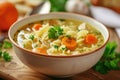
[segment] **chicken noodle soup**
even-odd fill
[[[57,19],[50,19],[48,20],[44,20],[28,24],[24,26],[16,32],[15,37],[14,35],[14,40],[16,41],[18,45],[22,47],[30,50],[39,54],[43,54],[57,56],[62,56],[73,55],[84,54],[88,52],[92,51],[100,47],[104,43],[104,39],[100,31],[99,31],[89,24],[84,22],[75,20]]]

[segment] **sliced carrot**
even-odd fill
[[[76,48],[77,44],[76,40],[72,38],[64,37],[62,39],[62,44],[64,44],[68,49],[73,50]]]
[[[96,35],[90,34],[88,34],[85,38],[84,42],[86,43],[84,44],[90,44],[88,45],[95,44],[96,44],[98,40],[97,39],[95,36]]]
[[[33,49],[33,52],[36,52],[42,54],[47,54],[47,50],[44,48],[36,47],[38,48]]]
[[[34,24],[33,27],[33,29],[38,30],[43,26],[40,24]]]

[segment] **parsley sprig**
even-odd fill
[[[0,50],[0,58],[3,58],[6,62],[10,62],[12,59],[12,55],[11,57],[7,51],[4,51]]]
[[[34,38],[34,35],[30,35],[29,38],[29,39],[34,40],[35,36]]]
[[[58,45],[54,45],[54,48],[58,50],[59,46]]]
[[[105,74],[112,70],[120,70],[120,65],[119,67],[120,59],[120,53],[119,53],[114,50],[118,47],[117,46],[116,42],[108,42],[107,44],[102,58],[94,67],[95,70],[102,74]]]
[[[56,39],[61,35],[63,35],[63,29],[59,26],[53,26],[53,27],[49,29],[48,34],[49,39]]]
[[[12,48],[12,46],[11,42],[4,40],[3,45],[4,50],[5,49]]]
[[[10,54],[6,51],[5,50],[10,48],[12,48],[12,43],[10,41],[4,40],[3,43],[0,43],[0,58],[6,61],[6,62],[10,62],[12,60],[12,56],[10,56]],[[4,50],[3,50],[3,49],[4,49]]]

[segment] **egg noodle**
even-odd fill
[[[19,46],[30,50],[34,52],[36,52],[40,54],[44,54],[58,56],[76,55],[81,54],[86,54],[84,53],[92,51],[98,48],[104,43],[104,39],[100,31],[99,31],[94,27],[87,23],[80,21],[75,20],[57,19],[48,19],[50,20],[45,20],[39,21],[32,23],[28,24],[24,26],[16,32],[14,39],[18,44]]]

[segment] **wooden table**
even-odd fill
[[[44,75],[41,74],[30,69],[23,64],[21,62],[15,54],[13,49],[9,49],[8,52],[13,56],[13,60],[10,62],[0,62],[0,77],[5,79],[6,80],[120,80],[120,71],[112,71],[105,75],[100,74],[92,69],[92,68],[85,72],[81,73],[69,78],[64,79],[60,79],[54,78]],[[108,29],[110,33],[110,41],[116,41],[119,45],[120,43],[120,37],[119,39],[115,31],[113,30],[115,29],[109,28]],[[119,51],[120,53],[120,45],[117,49],[117,51]]]

